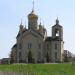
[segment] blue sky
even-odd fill
[[[64,29],[64,49],[66,49],[70,51],[75,54],[75,47],[74,49],[75,45],[74,47],[75,43],[74,44],[75,40],[75,33],[74,35],[75,29],[75,0],[34,0],[35,2],[35,12],[39,17],[39,22],[41,18],[42,23],[42,25],[43,23],[46,28],[48,33],[48,36],[51,36],[51,25],[52,27],[55,23],[55,21],[57,17],[58,16],[60,23],[60,25],[62,25]],[[0,0],[0,58],[7,57],[8,57],[9,54],[13,45],[16,43],[16,36],[19,30],[19,26],[21,21],[21,18],[25,27],[25,25],[28,26],[27,23],[27,15],[31,12],[32,8],[32,0]]]

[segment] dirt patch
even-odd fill
[[[12,73],[2,73],[1,71],[0,75],[18,75],[20,74]]]

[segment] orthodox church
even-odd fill
[[[54,62],[52,63],[59,62],[63,62],[63,55],[64,49],[63,34],[63,28],[59,23],[59,21],[57,17],[55,25],[52,26],[52,30],[51,34],[52,33],[51,37],[47,36],[47,34],[46,27],[45,29],[41,23],[38,25],[38,15],[35,14],[34,10],[32,10],[28,15],[28,28],[24,27],[21,22],[21,25],[20,23],[19,31],[16,38],[16,43],[12,48],[10,58],[11,58],[11,62],[16,63],[47,63]]]

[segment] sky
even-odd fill
[[[67,50],[68,50],[75,54],[75,32],[74,34],[75,30],[75,0],[34,0],[34,8],[35,12],[38,16],[39,17],[38,21],[38,25],[40,21],[41,18],[41,22],[47,30],[48,36],[51,36],[51,28],[55,23],[56,18],[58,17],[60,24],[61,25],[63,26],[64,38],[64,49]],[[25,27],[25,24],[27,28],[28,24],[28,19],[27,15],[31,12],[33,6],[32,2],[33,4],[33,0],[0,0],[0,59],[3,58],[5,58],[9,56],[12,46],[16,43],[16,37],[18,33],[19,29],[19,25],[20,25],[22,19],[22,22]]]

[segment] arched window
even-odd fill
[[[42,61],[40,60],[41,58],[41,53],[42,52],[38,51],[38,62]]]
[[[49,62],[50,60],[49,59],[49,55],[47,51],[46,57],[46,61]]]
[[[55,52],[55,59],[57,59],[57,52]]]
[[[31,49],[32,48],[32,44],[30,43],[28,43],[28,49]]]
[[[22,47],[21,42],[19,45],[19,49],[23,48]]]
[[[55,44],[55,50],[57,50],[57,44]]]
[[[38,49],[41,49],[41,43],[38,44]]]
[[[47,44],[47,50],[49,50],[49,44]]]
[[[59,36],[59,30],[57,28],[55,31],[55,36]]]
[[[19,61],[21,64],[22,60],[22,52],[20,50],[19,55]]]

